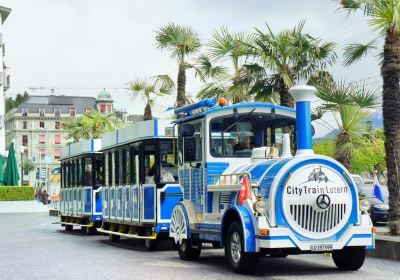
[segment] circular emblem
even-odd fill
[[[318,196],[316,202],[317,202],[317,206],[322,209],[326,209],[330,206],[331,202],[330,198],[329,196],[325,194],[322,194]]]

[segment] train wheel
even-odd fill
[[[241,225],[237,222],[233,222],[230,226],[228,230],[227,241],[227,252],[229,261],[231,266],[236,273],[244,273],[248,274],[254,272],[259,260],[259,254],[255,253],[248,253],[244,252],[244,244],[243,231]]]
[[[344,270],[357,270],[362,267],[363,263],[364,263],[366,251],[365,252],[365,247],[346,247],[339,251],[335,251],[332,253],[332,257],[335,264],[339,269]]]
[[[111,234],[109,236],[109,240],[112,242],[116,242],[120,241],[120,237],[119,235]]]
[[[71,225],[65,225],[65,231],[73,231],[73,226]]]
[[[178,251],[179,255],[182,260],[195,260],[199,258],[201,252],[202,246],[201,242],[200,241],[194,242],[190,239],[183,239],[180,244],[176,245],[178,246]]]
[[[156,239],[145,239],[145,247],[147,251],[153,251],[158,249],[158,240]]]

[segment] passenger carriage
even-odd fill
[[[141,239],[145,240],[146,248],[150,250],[155,249],[159,240],[168,237],[172,209],[178,201],[182,199],[181,189],[178,183],[178,178],[173,137],[174,128],[170,120],[154,120],[138,122],[128,127],[113,132],[107,133],[102,137],[102,150],[104,163],[103,212],[103,224],[99,231],[110,236],[111,241],[117,241],[121,237]]]
[[[175,122],[178,126],[178,152],[179,180],[183,193],[183,200],[176,205],[171,218],[170,235],[178,246],[178,251],[181,259],[188,260],[199,257],[203,243],[212,243],[216,247],[223,247],[234,272],[252,272],[260,257],[267,254],[283,258],[290,254],[331,252],[335,264],[341,269],[356,270],[363,265],[366,249],[374,248],[374,229],[367,212],[369,204],[359,200],[356,187],[348,171],[339,163],[331,158],[313,153],[310,102],[315,92],[314,87],[300,86],[289,90],[297,104],[295,109],[263,103],[241,103],[228,106],[219,106],[216,99],[205,100],[174,110],[178,117]]]
[[[61,200],[60,207],[60,213],[61,225],[65,226],[65,230],[71,231],[75,225],[85,230],[88,234],[92,233],[101,225],[102,219],[102,201],[101,194],[103,170],[103,159],[102,155],[99,151],[101,147],[101,139],[90,139],[71,144],[62,149],[61,166],[61,185],[60,196]]]

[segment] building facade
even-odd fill
[[[36,172],[31,172],[29,175],[24,172],[24,183],[38,186],[42,186],[47,183],[52,173],[57,173],[60,164],[61,148],[73,140],[65,139],[70,132],[64,129],[62,124],[71,119],[79,117],[90,110],[98,110],[98,106],[96,98],[92,97],[86,97],[55,95],[42,96],[38,95],[31,95],[26,101],[8,112],[5,117],[6,135],[6,146],[7,150],[12,141],[15,141],[16,153],[18,164],[20,168],[21,160],[31,159],[36,164]]]
[[[9,89],[10,85],[10,77],[7,72],[7,68],[4,63],[5,49],[5,45],[3,41],[3,25],[11,11],[11,9],[4,7],[0,7],[0,66],[2,70],[0,72],[0,154],[3,155],[5,154],[5,91]]]

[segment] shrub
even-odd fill
[[[34,198],[34,189],[33,187],[25,186],[0,186],[0,201],[8,201],[29,200],[33,200]]]

